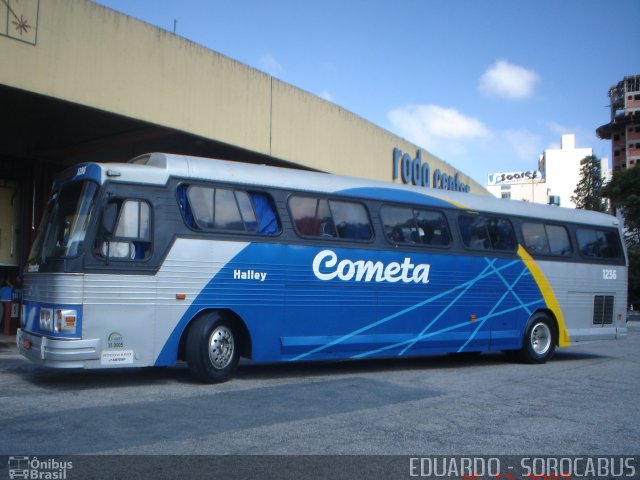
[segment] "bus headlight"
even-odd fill
[[[77,334],[78,311],[75,309],[62,309],[40,308],[40,329],[46,331],[60,333]]]
[[[76,333],[77,317],[78,319],[77,311],[72,309],[57,309],[55,312],[55,322],[54,327],[56,332],[69,333],[74,334]]]
[[[52,331],[52,321],[53,313],[52,309],[45,308],[41,308],[40,311],[39,325],[41,330],[45,330]]]

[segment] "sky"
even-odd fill
[[[176,25],[176,34],[257,69],[336,104],[381,127],[420,146],[485,186],[488,173],[536,170],[539,156],[548,148],[559,148],[562,134],[576,134],[576,148],[592,147],[596,156],[611,158],[611,142],[598,139],[594,130],[610,120],[608,89],[626,76],[640,74],[640,0],[188,0],[96,0],[100,4],[171,32]]]

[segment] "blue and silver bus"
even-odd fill
[[[414,356],[458,352],[500,351],[527,363],[545,363],[557,348],[589,340],[612,340],[626,336],[627,259],[618,221],[611,215],[297,170],[167,154],[148,154],[120,164],[87,163],[70,168],[57,177],[25,268],[23,307],[17,342],[22,354],[38,364],[63,368],[100,368],[170,366],[185,360],[196,378],[209,383],[232,378],[241,356],[255,362],[286,362]]]

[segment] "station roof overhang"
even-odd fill
[[[0,157],[7,159],[36,159],[52,163],[57,169],[83,162],[124,162],[140,154],[157,151],[232,160],[302,169],[309,169],[302,166],[221,142],[83,105],[11,87],[0,85],[0,104],[8,115],[0,115],[0,127],[2,141],[0,145]]]

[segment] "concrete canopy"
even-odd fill
[[[430,163],[432,172],[437,169],[452,176],[456,174],[475,193],[487,193],[483,187],[451,166],[416,146],[327,101],[183,38],[86,0],[23,0],[17,4],[0,3],[0,19],[7,18],[5,31],[0,30],[0,53],[6,68],[0,69],[0,99],[8,112],[0,122],[5,139],[0,146],[0,157],[33,158],[65,165],[87,160],[122,161],[146,151],[165,151],[303,168],[374,179],[392,181],[392,155],[395,148],[414,156],[419,149],[423,160]]]

